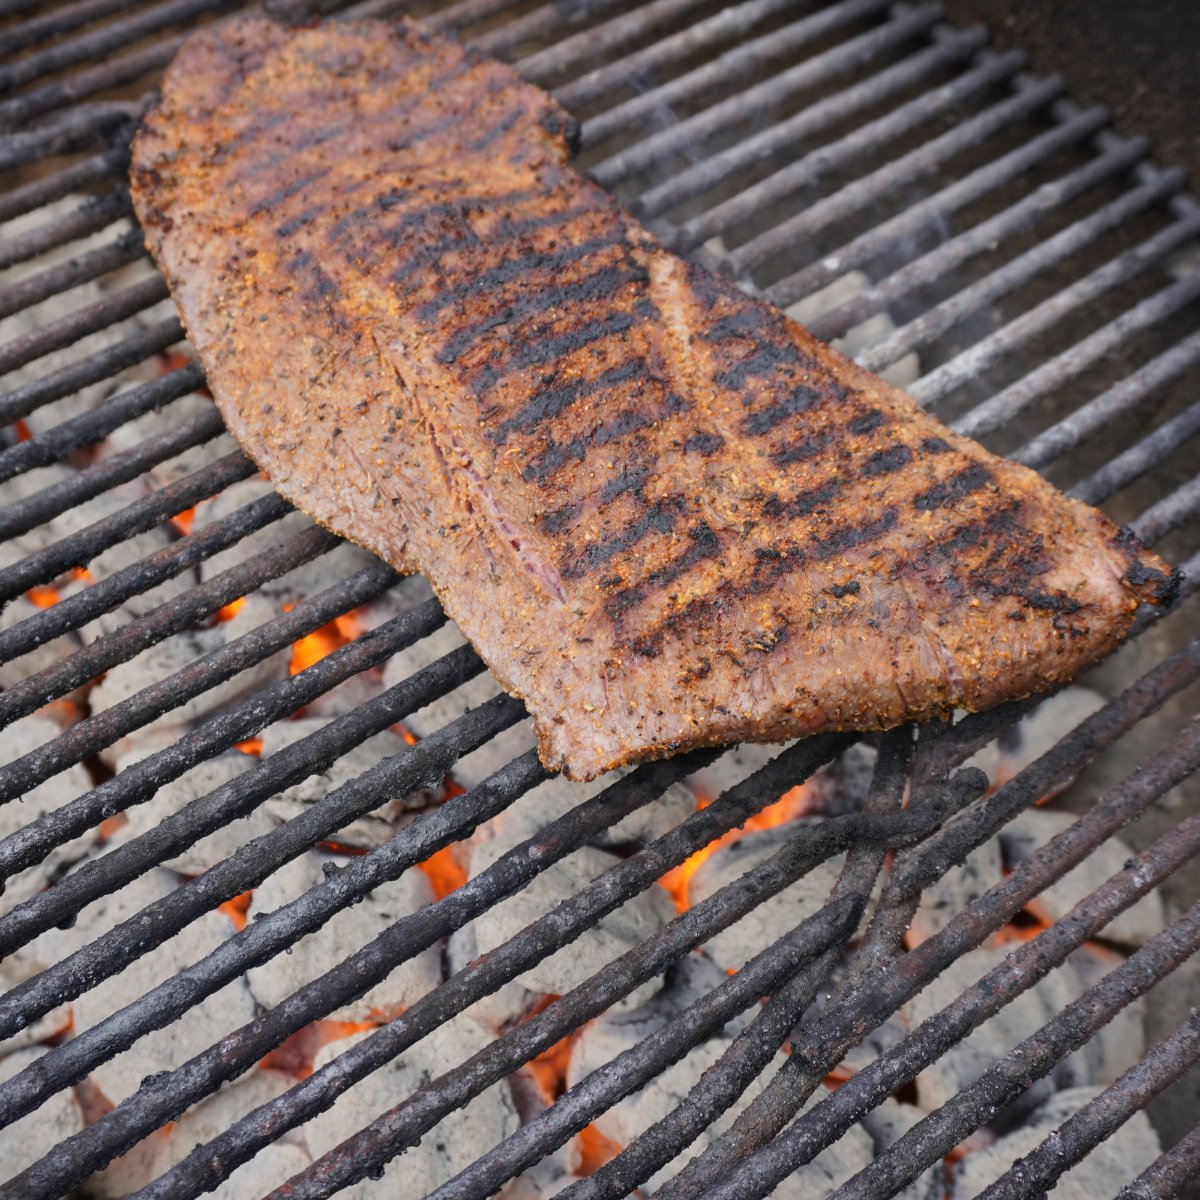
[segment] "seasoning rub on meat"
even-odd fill
[[[534,714],[543,762],[581,780],[619,764],[729,740],[776,740],[824,729],[871,730],[1022,696],[1066,680],[1117,644],[1139,601],[1164,601],[1173,585],[1170,569],[1097,512],[942,427],[905,396],[722,279],[665,251],[616,201],[568,166],[572,121],[548,96],[503,65],[411,24],[345,23],[294,30],[248,15],[204,29],[185,43],[135,144],[132,174],[136,209],[233,435],[294,505],[400,568],[422,571],[497,677]]]

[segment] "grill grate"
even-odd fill
[[[1124,868],[814,1105],[808,1102],[848,1053],[928,985],[1133,822],[1138,831],[1200,764],[1200,727],[1185,718],[1200,659],[1187,619],[1200,578],[1200,489],[1188,452],[1200,414],[1181,382],[1200,356],[1200,211],[1178,172],[1148,163],[1146,141],[1109,133],[1102,109],[1078,110],[1058,79],[1029,76],[1020,55],[989,51],[984,30],[948,28],[937,5],[882,0],[691,2],[465,0],[411,10],[514,62],[582,118],[583,165],[680,251],[705,256],[880,371],[903,372],[911,393],[954,425],[1109,510],[1182,565],[1182,597],[1171,613],[1146,615],[1108,673],[1110,700],[999,787],[962,765],[1039,708],[1032,702],[884,738],[862,806],[798,824],[770,859],[693,906],[411,1093],[270,1194],[321,1197],[373,1175],[468,1103],[615,1006],[787,887],[845,855],[827,902],[606,1066],[585,1076],[429,1193],[443,1200],[488,1196],[519,1177],[530,1196],[625,1197],[691,1146],[696,1158],[653,1192],[666,1200],[762,1197],[1049,974],[1142,896],[1167,890],[1176,919],[839,1187],[838,1198],[893,1196],[928,1172],[1200,946],[1200,907],[1178,879],[1200,848],[1200,815],[1151,821]],[[351,555],[272,494],[251,492],[254,466],[230,444],[128,219],[127,144],[154,78],[192,26],[238,7],[232,0],[78,0],[43,11],[26,0],[0,0],[0,222],[0,315],[14,332],[0,340],[0,536],[1,725],[83,699],[56,737],[5,754],[0,806],[86,769],[90,785],[0,836],[2,877],[52,864],[52,884],[0,906],[0,954],[21,972],[0,998],[0,1039],[14,1039],[61,1005],[76,1002],[359,820],[493,752],[478,778],[327,873],[325,879],[14,1072],[0,1075],[0,1123],[37,1113],[154,1031],[174,1026],[183,1042],[199,1006],[375,892],[516,809],[548,781],[534,755],[496,751],[525,715],[511,698],[445,699],[484,674],[472,649],[419,656],[446,618],[417,582]],[[273,1007],[147,1078],[0,1186],[0,1197],[61,1197],[169,1124],[410,961],[475,922],[721,756],[706,752],[641,767],[596,789],[568,788],[534,833],[453,890],[408,914]],[[824,735],[787,748],[688,816],[629,843],[607,869],[331,1059],[131,1185],[139,1199],[199,1196],[477,1003],[489,998],[847,752],[853,739]],[[169,863],[438,701],[441,726],[330,789],[319,799],[74,946],[60,933]],[[1195,1012],[984,1194],[1034,1197],[1187,1072],[1200,1055]],[[1124,765],[1088,812],[915,947],[904,939],[924,892],[1031,806],[1104,763]],[[726,1028],[728,1047],[680,1102],[587,1176],[544,1187],[531,1173],[610,1108]],[[329,719],[126,838],[96,831],[313,705]],[[108,707],[89,709],[89,686],[258,595],[275,606],[242,634],[148,675]],[[1175,1196],[1200,1174],[1200,1140],[1192,1130],[1121,1194],[1130,1198]],[[315,663],[279,678],[255,673],[337,619],[366,610],[379,617]],[[113,772],[110,751],[175,713],[186,726]],[[291,19],[341,8],[320,1],[266,4]],[[413,651],[411,674],[386,688],[381,671]],[[334,698],[373,672],[378,684],[364,701]],[[93,853],[66,872],[65,849],[90,836]],[[346,12],[385,15],[399,6],[374,0]],[[27,597],[55,587],[57,603],[37,610]],[[217,518],[189,526],[188,513],[209,502]],[[804,1017],[786,1062],[776,1056]]]

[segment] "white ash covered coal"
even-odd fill
[[[1105,1086],[1113,1083],[1141,1059],[1147,1048],[1147,996],[1141,995],[1130,1000],[1101,1031],[1076,1052],[1076,1058],[1086,1063],[1086,1082]],[[1087,942],[1068,957],[1067,962],[1075,971],[1084,989],[1089,989],[1124,962],[1125,955],[1098,942]]]
[[[490,1031],[462,1015],[444,1025],[343,1094],[332,1107],[302,1127],[312,1157],[319,1158],[425,1084],[458,1065],[494,1040]],[[365,1180],[338,1194],[349,1200],[378,1200],[382,1196],[413,1197],[427,1194],[472,1163],[479,1155],[515,1131],[519,1122],[507,1081],[501,1081],[484,1090],[467,1105],[452,1112],[414,1146],[390,1162],[381,1181]],[[318,1054],[314,1066],[318,1070],[368,1034],[362,1034],[330,1043]]]
[[[547,994],[562,995],[586,981],[601,967],[656,934],[676,915],[673,904],[663,889],[652,885],[598,921],[576,939],[477,1004],[469,1011],[493,1028],[502,1028],[527,1013]],[[622,861],[614,855],[592,847],[583,847],[547,868],[519,892],[496,905],[450,936],[447,951],[449,969],[452,974],[511,938],[564,901],[576,895],[590,881]],[[469,871],[471,879],[486,870],[523,837],[519,836],[480,843],[472,847]],[[613,1007],[619,1012],[645,1003],[662,985],[658,978],[641,984]]]
[[[993,1145],[966,1156],[958,1165],[953,1178],[950,1200],[970,1200],[1009,1170],[1017,1160],[1027,1155],[1103,1089],[1094,1087],[1078,1087],[1059,1092],[1039,1107],[1020,1128],[997,1140]],[[1053,1192],[1055,1200],[1094,1200],[1099,1196],[1110,1196],[1148,1167],[1162,1153],[1157,1138],[1146,1114],[1140,1111],[1060,1178]]]
[[[940,1107],[1026,1038],[1039,1030],[1082,994],[1086,987],[1070,960],[1018,996],[967,1037],[954,1045],[916,1077],[918,1105],[928,1112]],[[940,1011],[1005,959],[1010,947],[990,945],[974,949],[956,960],[902,1009],[903,1016],[913,1028]],[[1099,1056],[1078,1051],[1060,1063],[1053,1075],[1035,1083],[1004,1115],[1010,1121],[1042,1101],[1053,1089],[1097,1082],[1089,1073]],[[1104,1059],[1116,1061],[1119,1056],[1116,1047],[1103,1053]],[[1113,1038],[1113,1032],[1107,1028],[1096,1035],[1098,1039]]]
[[[248,1113],[283,1094],[296,1081],[270,1069],[256,1068],[247,1075],[229,1083],[184,1115],[171,1129],[169,1137],[158,1139],[148,1171],[150,1179],[159,1176],[184,1159],[196,1146],[211,1141]],[[259,1152],[253,1159],[239,1167],[214,1191],[206,1194],[214,1200],[238,1200],[265,1195],[282,1181],[301,1171],[312,1161],[302,1132],[294,1130],[287,1132]]]
[[[913,948],[940,931],[957,915],[992,888],[1003,881],[1004,866],[998,841],[992,838],[972,851],[962,864],[954,866],[921,894],[921,900],[906,937],[907,944]]]
[[[1073,685],[1041,700],[1035,709],[1014,727],[973,756],[966,765],[977,767],[986,773],[994,788],[1001,786],[1056,745],[1084,720],[1104,706],[1105,698],[1092,689]],[[1057,794],[1071,784],[1068,778],[1051,794]]]
[[[105,1098],[115,1104],[136,1092],[145,1077],[177,1066],[193,1055],[198,1047],[206,1047],[253,1018],[256,1008],[245,980],[239,977],[188,1011],[184,1018],[146,1035],[112,1059],[96,1068],[90,1078]],[[81,995],[73,1003],[76,1033],[89,1029],[221,945],[235,931],[231,920],[221,911],[210,912],[114,976]],[[155,868],[112,895],[101,898],[85,908],[72,928],[44,933],[34,945],[45,961],[59,961],[180,886],[180,878],[164,868]]]
[[[0,806],[0,838],[14,834],[36,819],[71,802],[91,788],[91,780],[85,768],[77,763],[40,784],[22,796]],[[91,831],[58,846],[40,863],[31,866],[8,879],[0,901],[0,915],[8,912],[62,875],[68,867],[85,856],[98,840],[98,832]],[[38,748],[59,735],[61,728],[52,720],[36,713],[10,724],[4,732],[5,748],[12,761]]]
[[[180,632],[152,646],[126,662],[115,665],[89,695],[92,713],[102,713],[144,688],[162,680],[277,616],[276,610],[261,596],[251,595],[231,619]],[[115,768],[119,760],[145,756],[138,749],[161,729],[174,729],[174,741],[189,724],[199,722],[244,696],[286,677],[290,652],[285,648],[205,691],[155,720],[138,728],[100,752],[100,759]]]
[[[1117,837],[1111,837],[1062,878],[1041,892],[1026,907],[1046,924],[1057,920],[1093,891],[1122,870],[1133,854],[1132,849]],[[1074,824],[1077,818],[1074,814],[1037,807],[1022,813],[1000,832],[1000,840],[1010,866],[1022,863],[1047,842]],[[1140,946],[1165,928],[1165,915],[1162,898],[1158,891],[1151,891],[1107,925],[1099,934],[1102,939],[1131,947]]]
[[[348,751],[327,767],[266,800],[262,808],[277,822],[290,820],[349,781],[357,778],[383,761],[407,749],[407,743],[399,735],[385,730]],[[440,791],[423,787],[411,793],[389,797],[385,802],[337,832],[333,840],[340,844],[360,849],[370,849],[383,844],[414,818],[416,814],[441,800]],[[267,757],[324,727],[328,722],[318,718],[305,717],[294,720],[277,722],[263,730],[263,756]]]
[[[823,907],[844,863],[845,855],[837,855],[822,863],[774,896],[758,904],[739,920],[710,939],[704,949],[724,969],[737,969]],[[805,830],[814,826],[817,819],[805,818],[772,828],[756,831],[718,847],[696,870],[688,882],[688,901],[695,906],[769,859],[793,838],[804,838]]]
[[[194,801],[245,773],[256,760],[235,750],[204,760],[180,777],[163,785],[149,802],[134,806],[127,811],[128,823],[123,831],[130,837],[152,830],[169,817],[181,811]],[[167,867],[184,875],[199,875],[238,850],[248,842],[274,829],[279,823],[259,806],[246,816],[229,822],[163,863]],[[122,757],[116,765],[118,775],[131,764],[130,758]]]
[[[574,1043],[567,1073],[567,1085],[571,1087],[676,1018],[685,1007],[720,983],[725,973],[699,955],[682,970],[675,970],[661,994],[643,1008],[622,1013],[608,1012],[587,1025]],[[683,1102],[704,1072],[721,1057],[749,1015],[744,1015],[595,1119],[597,1131],[620,1147],[629,1143]],[[869,1135],[856,1126],[808,1165],[791,1174],[772,1194],[781,1200],[820,1200],[870,1162],[874,1150]],[[727,1129],[786,1060],[781,1051],[746,1092],[684,1151],[654,1174],[640,1190],[650,1196]],[[826,1094],[819,1089],[809,1106]]]
[[[379,885],[360,902],[340,911],[321,927],[300,940],[290,950],[247,972],[247,979],[254,998],[265,1008],[270,1010],[295,991],[367,944],[391,925],[435,900],[428,879],[418,869],[411,869],[397,880]],[[442,981],[440,947],[434,945],[403,964],[360,997],[329,1014],[331,1019],[344,1021],[391,1020]],[[247,915],[251,921],[294,900],[325,880],[327,871],[335,871],[343,864],[334,856],[310,851],[279,869],[256,889]]]
[[[24,1170],[53,1149],[61,1142],[85,1128],[84,1114],[73,1090],[63,1089],[55,1093],[39,1108],[9,1125],[0,1136],[0,1175],[7,1180]],[[36,1062],[47,1052],[42,1047],[26,1047],[0,1058],[0,1083],[6,1082]]]

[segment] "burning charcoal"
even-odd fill
[[[254,629],[275,615],[272,606],[260,596],[251,596],[232,618],[209,627],[186,630],[150,647],[132,659],[113,667],[91,693],[90,701],[93,713],[103,712],[148,686],[165,678]],[[200,694],[100,751],[99,758],[114,768],[121,758],[137,753],[138,746],[157,730],[201,721],[237,699],[286,677],[289,652],[284,648]]]
[[[918,1103],[925,1111],[933,1111],[973,1081],[1023,1039],[1031,1035],[1056,1016],[1085,990],[1073,967],[1068,963],[1037,982],[967,1037],[956,1044],[916,1077]],[[960,956],[901,1010],[912,1028],[934,1015],[1006,958],[1007,947],[989,944]],[[1060,1064],[1054,1079],[1039,1080],[1004,1113],[1004,1120],[1012,1120],[1041,1102],[1057,1083],[1072,1085],[1087,1081],[1087,1057],[1078,1051]]]
[[[852,300],[868,288],[870,281],[865,272],[853,270],[785,309],[788,316],[804,325]],[[852,358],[894,332],[897,327],[888,312],[879,312],[850,328],[843,337],[832,340],[830,344]],[[915,352],[911,352],[877,372],[881,377],[900,387],[910,387],[920,376],[920,360]]]
[[[9,1179],[27,1168],[66,1139],[81,1131],[85,1124],[83,1114],[73,1091],[69,1088],[56,1091],[36,1110],[6,1127],[0,1137],[0,1176]],[[0,1059],[0,1083],[5,1083],[34,1063],[47,1051],[42,1048],[23,1048]]]
[[[186,1012],[182,1026],[175,1021],[138,1039],[131,1047],[96,1068],[90,1078],[109,1102],[116,1103],[135,1093],[145,1077],[175,1067],[256,1015],[254,1002],[244,979],[238,978]],[[220,946],[235,930],[225,913],[213,910],[115,976],[105,980],[73,1001],[76,1032],[86,1030]],[[38,951],[57,962],[179,887],[178,876],[156,867],[117,892],[85,907],[72,929],[51,931],[37,940]]]
[[[545,994],[560,995],[583,983],[604,965],[659,931],[677,914],[664,890],[651,886],[590,927],[579,937],[473,1007],[478,1018],[497,1028],[528,1012]],[[487,953],[520,932],[532,921],[578,893],[584,885],[621,861],[615,855],[585,846],[537,875],[523,890],[494,906],[450,937],[447,955],[451,973],[457,972],[478,956]],[[479,843],[472,850],[470,866],[471,878],[481,873],[524,837],[512,836]],[[641,984],[613,1007],[617,1012],[641,1006],[660,988],[661,980],[653,979]]]
[[[681,1060],[595,1118],[595,1128],[618,1146],[626,1145],[678,1106],[704,1073],[730,1047],[736,1024],[701,1043]],[[680,994],[668,985],[660,1002],[658,998],[641,1009],[623,1014],[608,1013],[585,1026],[573,1046],[566,1082],[571,1087],[638,1043],[678,1015],[697,995],[686,987]],[[793,1173],[771,1194],[779,1200],[820,1200],[872,1160],[872,1139],[859,1127],[855,1127],[811,1163]],[[787,1059],[781,1051],[741,1098],[723,1112],[687,1149],[653,1175],[641,1188],[642,1194],[651,1195],[726,1130]],[[724,972],[712,969],[707,987],[695,979],[707,992],[723,978]],[[807,1108],[825,1096],[819,1090]]]
[[[435,900],[429,881],[419,870],[408,870],[400,879],[379,885],[359,903],[343,909],[284,953],[246,973],[253,996],[264,1008],[271,1009],[304,985],[368,943],[391,925]],[[441,982],[441,950],[436,944],[398,967],[366,993],[329,1014],[329,1019],[342,1021],[391,1020]],[[255,890],[248,915],[251,921],[295,900],[326,880],[325,868],[335,869],[339,865],[335,856],[310,852],[280,868]]]
[[[429,1035],[343,1094],[330,1108],[302,1127],[312,1156],[320,1157],[416,1090],[491,1043],[493,1035],[468,1017],[460,1016],[433,1030]],[[378,1200],[382,1196],[406,1197],[424,1195],[444,1183],[517,1128],[517,1115],[507,1083],[502,1080],[485,1090],[463,1107],[453,1111],[419,1142],[389,1163],[381,1184],[367,1179],[340,1193],[347,1200]],[[327,1044],[318,1055],[314,1065],[318,1070],[367,1035],[361,1034]]]
[[[861,1124],[872,1139],[874,1157],[880,1155],[927,1115],[915,1106],[889,1098],[880,1105],[863,1116]],[[895,1196],[894,1200],[943,1200],[944,1194],[943,1169],[940,1163],[931,1167]]]
[[[735,970],[790,931],[801,921],[823,907],[842,867],[845,855],[838,855],[821,864],[776,895],[760,903],[733,925],[715,935],[705,946],[706,950],[721,967]],[[804,838],[804,829],[815,822],[807,817],[775,828],[756,831],[719,847],[698,866],[688,883],[688,900],[691,905],[698,904],[768,859],[794,837]]]
[[[1047,924],[1059,919],[1086,896],[1122,869],[1133,853],[1127,844],[1111,836],[1082,862],[1057,882],[1045,889],[1027,905],[1029,911]],[[1008,865],[1013,866],[1026,860],[1042,845],[1075,823],[1075,815],[1038,807],[1024,812],[1002,829],[999,836]],[[1108,924],[1098,935],[1104,940],[1135,947],[1143,944],[1165,928],[1163,901],[1158,891],[1152,891]]]
[[[255,762],[250,756],[234,751],[201,762],[182,776],[163,785],[149,802],[135,806],[128,811],[128,836],[134,836],[155,828],[168,817],[180,811],[193,801],[243,774]],[[164,861],[163,866],[187,875],[200,874],[237,851],[249,841],[274,829],[278,823],[260,806],[245,817],[223,826],[172,858]],[[118,774],[131,763],[123,757],[117,764]]]
[[[648,843],[667,833],[694,813],[697,805],[697,796],[681,783],[675,783],[655,799],[639,806],[614,825],[601,831],[593,840],[598,846],[614,848]],[[621,776],[616,772],[610,772],[598,780],[607,787]],[[573,788],[580,786],[564,779],[563,785]]]
[[[1105,705],[1104,698],[1089,688],[1071,686],[1042,700],[1035,709],[1013,728],[972,757],[967,764],[984,770],[994,787],[1001,786],[1053,747],[1081,722]],[[1070,785],[1069,778],[1050,794],[1056,794]]]
[[[156,1153],[148,1173],[151,1178],[159,1176],[181,1161],[197,1146],[212,1140],[249,1112],[283,1094],[296,1081],[276,1071],[256,1067],[247,1075],[228,1084],[185,1114],[156,1146]],[[239,1167],[211,1194],[214,1200],[243,1200],[247,1197],[264,1195],[284,1180],[304,1169],[311,1161],[303,1135],[298,1131],[287,1131],[257,1154],[253,1159]]]
[[[954,866],[934,884],[923,892],[919,906],[915,914],[906,939],[908,945],[913,948],[938,932],[970,904],[1003,880],[1003,867],[999,843],[994,837],[973,850],[962,865]]]
[[[377,668],[364,671],[350,677],[312,700],[303,710],[306,715],[327,720],[351,713],[383,692],[383,671]]]
[[[875,769],[877,753],[874,748],[860,742],[852,746],[836,759],[815,773],[806,785],[805,810],[814,815],[833,816],[861,810],[867,798]]]
[[[11,836],[39,817],[58,809],[89,790],[92,785],[86,769],[77,763],[40,784],[20,797],[0,806],[0,837]],[[10,877],[0,898],[0,915],[9,912],[20,903],[47,886],[71,865],[81,859],[96,842],[97,834],[93,830],[55,848],[44,860]],[[48,718],[35,714],[12,723],[4,732],[5,748],[14,760],[40,747],[60,734],[61,728]]]
[[[323,799],[347,781],[355,779],[384,760],[407,749],[407,743],[395,733],[384,731],[346,752],[323,770],[306,778],[267,800],[263,808],[278,821],[287,821]],[[337,832],[335,839],[339,844],[369,850],[386,842],[418,812],[438,802],[439,795],[426,788],[401,796],[394,797]],[[321,729],[327,722],[313,718],[277,722],[262,731],[263,755],[268,756]]]
[[[1100,1092],[1101,1088],[1081,1087],[1060,1091],[1038,1108],[1020,1128],[999,1139],[990,1146],[967,1155],[958,1166],[954,1176],[950,1200],[967,1200],[978,1195],[1048,1137],[1053,1137],[1059,1127]],[[1162,1151],[1146,1113],[1138,1111],[1131,1119],[1102,1141],[1088,1156],[1059,1179],[1053,1193],[1055,1200],[1093,1200],[1098,1196],[1110,1196],[1124,1184],[1130,1182],[1153,1162]]]

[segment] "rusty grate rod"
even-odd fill
[[[491,1195],[520,1171],[547,1156],[588,1122],[659,1073],[656,1045],[672,1037],[670,1026],[637,1045],[568,1090],[547,1109],[432,1194],[429,1200],[460,1200],[464,1196]],[[772,1056],[828,976],[847,937],[841,938],[818,956],[796,964],[790,978],[781,976],[751,992],[752,998],[770,994],[771,1000],[735,1041],[748,1047],[751,1060],[741,1065],[738,1085],[709,1100],[724,1109],[731,1105]],[[900,806],[908,779],[912,745],[910,729],[904,728],[884,737],[865,808],[866,812],[892,812]],[[846,936],[853,934],[884,861],[885,851],[872,846],[854,846],[829,896],[830,903],[848,899],[854,903],[845,923]],[[669,1129],[687,1128],[689,1140],[710,1124],[713,1106],[706,1110],[689,1105],[691,1096],[637,1140],[639,1150],[648,1142],[660,1144],[673,1138]],[[629,1177],[628,1164],[636,1152],[632,1144],[622,1151],[622,1182]],[[780,954],[786,937],[758,957],[765,962]],[[770,1036],[759,1041],[751,1031],[770,1025]],[[688,1021],[701,1010],[694,1004],[677,1020]],[[965,800],[975,793],[973,781],[959,791]],[[722,1015],[713,1030],[745,1006]],[[663,1163],[658,1163],[638,1176],[643,1179]],[[754,1051],[769,1043],[765,1056]],[[619,1194],[627,1195],[635,1185],[631,1184]],[[738,981],[745,966],[733,976]]]
[[[1171,1149],[1164,1154],[1134,1181],[1121,1189],[1116,1200],[1166,1200],[1180,1194],[1185,1186],[1200,1177],[1200,1124],[1198,1124]]]
[[[979,1200],[1016,1200],[1036,1189],[1049,1190],[1069,1168],[1081,1160],[1103,1140],[1110,1136],[1136,1112],[1144,1108],[1152,1098],[1200,1061],[1200,1011],[1193,1009],[1190,1017],[1148,1052],[1142,1060],[1070,1118],[1028,1155],[980,1194]]]
[[[771,1151],[786,1135],[763,1147],[780,1130],[865,1030],[877,1026],[948,965],[1001,926],[1031,897],[1062,875],[1200,763],[1200,730],[1198,726],[1129,778],[1074,826],[1041,850],[939,932],[879,974],[866,978],[806,1032],[806,1041],[726,1133],[663,1188],[664,1200],[696,1200],[734,1169],[741,1170],[749,1160],[779,1166]],[[929,880],[938,878],[972,846],[986,839],[1010,816],[1034,803],[1059,774],[1067,744],[1087,752],[1089,736],[1096,727],[1089,718],[1058,746],[980,804],[951,823],[903,864],[906,879],[895,870],[888,883],[892,897],[918,896]],[[1134,687],[1152,695],[1157,691],[1150,673]],[[1113,716],[1100,709],[1101,727]],[[938,1040],[938,1053],[953,1039]],[[888,921],[887,911],[881,908],[879,920]],[[797,1164],[789,1157],[787,1172]]]

